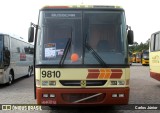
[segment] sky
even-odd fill
[[[160,31],[160,14],[159,16],[160,10],[160,0],[0,0],[0,33],[4,33],[12,35],[12,36],[21,37],[26,41],[28,40],[28,29],[30,25],[30,22],[37,24],[38,18],[39,9],[44,6],[47,5],[78,5],[82,4],[89,5],[114,5],[121,6],[124,8],[125,12],[127,25],[131,26],[131,27],[134,32],[134,41],[140,43],[144,43],[150,38],[151,34],[155,32]]]

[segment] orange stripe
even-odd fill
[[[111,69],[106,69],[106,72],[104,77],[105,79],[109,79],[111,74]]]
[[[103,79],[105,75],[105,69],[100,69],[100,73],[98,78],[101,79]]]

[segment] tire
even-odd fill
[[[13,83],[14,79],[13,75],[11,74],[9,74],[9,80],[7,84],[7,85],[11,85]]]
[[[33,69],[34,68],[30,67],[29,66],[28,73],[27,77],[30,77],[32,75]]]

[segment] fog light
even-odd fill
[[[42,97],[47,98],[48,96],[48,94],[43,94]]]
[[[117,81],[111,81],[111,85],[117,85]]]
[[[55,98],[55,94],[50,94],[50,98]]]
[[[116,94],[112,94],[113,99],[114,98],[119,96]]]
[[[124,94],[119,94],[119,97],[124,97]]]

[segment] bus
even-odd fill
[[[132,58],[132,52],[129,51],[129,61],[131,66],[132,64],[132,60],[133,56]]]
[[[15,79],[17,79],[25,75],[31,76],[31,75],[33,71],[33,45],[27,42],[25,42],[20,39],[14,37],[10,35],[1,33],[0,36],[0,84],[6,84],[11,85]]]
[[[136,52],[132,53],[132,62],[135,63],[136,63]]]
[[[141,56],[142,57],[141,60],[142,65],[149,65],[149,50],[143,50]]]
[[[160,81],[160,31],[159,31],[157,32],[156,32],[152,34],[150,39],[149,58],[150,72],[150,76],[155,79],[159,81]]]
[[[141,63],[141,52],[137,52],[136,55],[136,63]]]
[[[126,25],[125,17],[125,13],[123,9],[119,7],[113,6],[88,6],[84,5],[82,6],[46,6],[40,9],[38,19],[38,24],[31,23],[31,25],[29,28],[28,39],[29,43],[34,41],[34,68],[35,74],[34,79],[35,97],[38,104],[53,106],[74,105],[91,105],[124,104],[128,104],[129,96],[129,88],[130,72],[129,55],[128,45],[133,43],[133,32],[131,29],[131,27]]]

